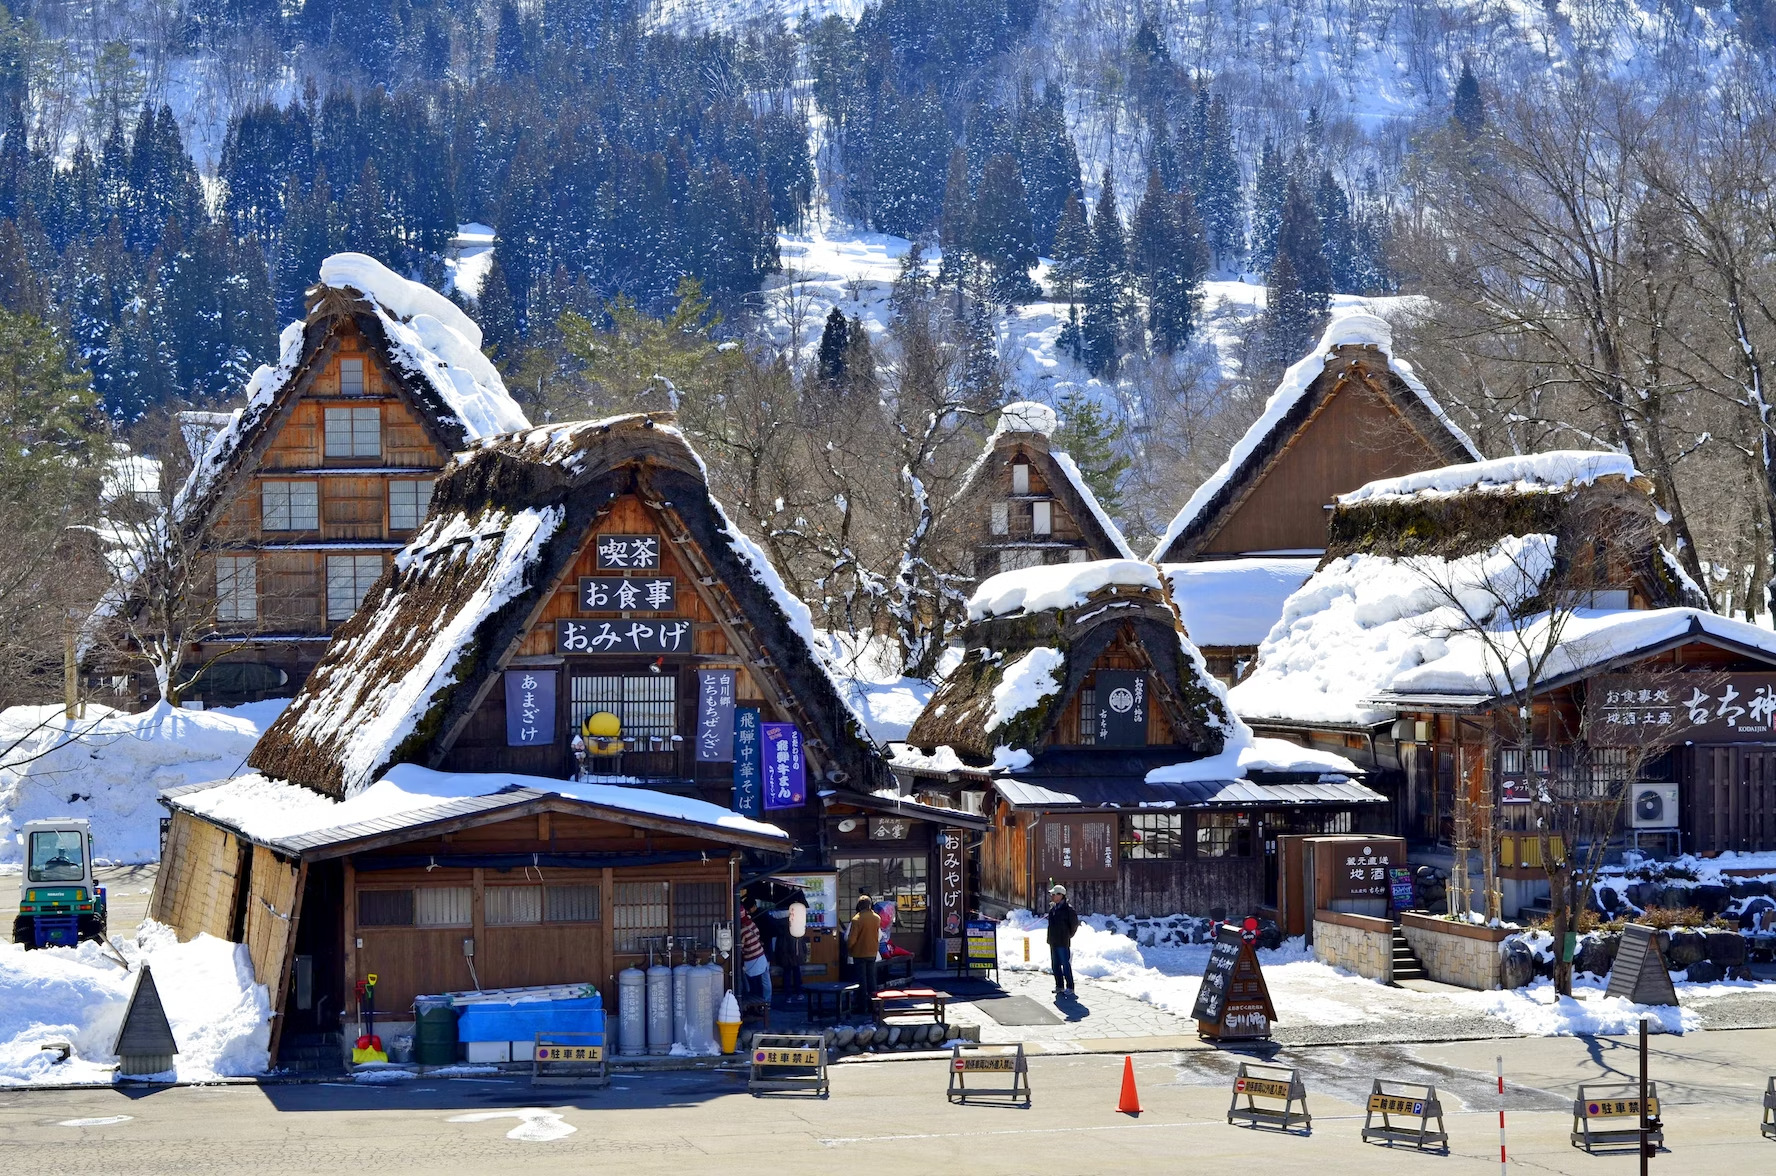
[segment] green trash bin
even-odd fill
[[[453,1064],[457,1059],[457,1010],[444,1001],[427,1001],[422,999],[415,1004],[416,1021],[414,1061],[421,1066],[441,1066]]]

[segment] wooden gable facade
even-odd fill
[[[960,509],[952,512],[965,530],[965,539],[972,556],[972,574],[978,579],[1028,567],[1134,557],[1114,523],[1107,518],[1066,454],[1053,448],[1051,436],[1035,429],[1002,427],[992,438],[961,495]]]
[[[1155,561],[1168,563],[1252,555],[1318,554],[1326,548],[1327,511],[1337,496],[1377,479],[1404,475],[1479,458],[1470,441],[1436,408],[1416,378],[1397,369],[1380,345],[1343,343],[1326,350],[1323,370],[1289,401],[1277,403],[1235,448],[1235,456],[1195,495],[1152,555]]]

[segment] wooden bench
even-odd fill
[[[886,1025],[921,1022],[929,1018],[939,1024],[944,1024],[947,995],[928,988],[882,989],[871,998],[871,1005],[874,1018],[878,1023]]]

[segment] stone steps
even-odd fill
[[[1392,962],[1391,977],[1394,986],[1400,986],[1402,981],[1418,981],[1428,979],[1421,962],[1413,951],[1400,928],[1395,927],[1392,933]]]

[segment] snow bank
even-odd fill
[[[986,729],[990,732],[1000,728],[1021,714],[1037,706],[1046,698],[1058,692],[1062,686],[1058,676],[1065,666],[1066,656],[1061,650],[1050,647],[1035,647],[1004,668],[1000,681],[992,690],[992,706],[986,721]]]
[[[115,1078],[113,1046],[135,982],[134,968],[145,962],[150,965],[180,1052],[175,1061],[177,1080],[194,1081],[260,1074],[267,1069],[271,1012],[266,988],[254,981],[247,947],[204,935],[180,944],[171,928],[145,922],[138,939],[121,941],[120,949],[133,968],[129,974],[95,943],[27,952],[17,944],[0,944],[0,1085],[111,1083]],[[58,1065],[40,1046],[58,1040],[73,1044],[73,1056]]]
[[[855,635],[835,630],[815,630],[819,651],[829,665],[833,679],[872,739],[883,745],[903,740],[934,692],[934,682],[901,674],[901,656],[898,643],[892,636],[880,634]],[[940,657],[936,677],[940,679],[960,661],[960,649],[948,648]]]
[[[1521,493],[1556,492],[1592,484],[1605,477],[1619,477],[1629,481],[1639,476],[1629,455],[1611,452],[1574,450],[1522,455],[1438,468],[1403,476],[1373,481],[1337,499],[1341,505],[1419,497],[1449,496],[1464,493],[1508,490]]]
[[[1255,646],[1263,641],[1282,614],[1284,603],[1312,574],[1319,560],[1313,558],[1258,557],[1170,564],[1162,566],[1187,633],[1197,646]]]
[[[1639,1020],[1647,1019],[1653,1032],[1682,1033],[1699,1028],[1703,1020],[1695,1010],[1678,1007],[1637,1005],[1623,998],[1606,997],[1601,985],[1586,986],[1575,980],[1573,997],[1559,996],[1550,980],[1542,977],[1522,989],[1446,994],[1449,1000],[1508,1022],[1521,1032],[1533,1036],[1617,1035],[1638,1031]]]
[[[967,604],[970,622],[990,617],[1078,607],[1094,594],[1112,586],[1164,591],[1157,567],[1131,558],[1045,566],[1000,573],[982,582]]]
[[[163,789],[230,776],[241,768],[250,749],[288,701],[274,700],[234,708],[198,711],[160,705],[134,716],[89,704],[86,718],[67,721],[60,706],[12,707],[0,713],[0,786],[0,870],[19,870],[23,853],[15,835],[30,820],[75,817],[91,820],[98,861],[121,863],[151,862],[159,856],[159,820],[165,813],[155,800]]]

